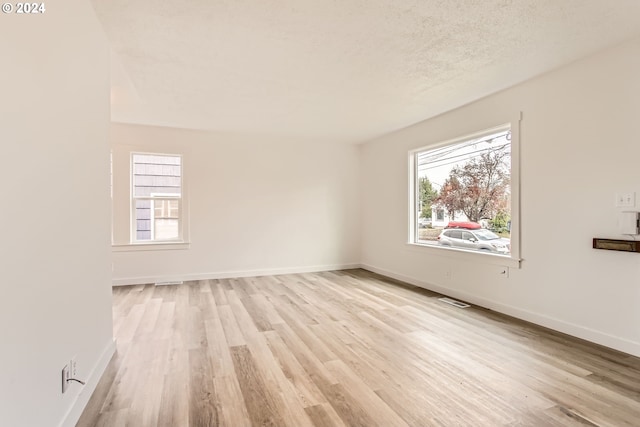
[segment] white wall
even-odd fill
[[[640,255],[591,249],[592,237],[618,237],[613,194],[620,190],[640,192],[640,142],[638,122],[640,113],[640,39],[627,43],[479,101],[366,144],[362,149],[362,261],[369,268],[491,308],[545,325],[640,356]],[[408,150],[501,124],[522,110],[521,147],[521,269],[511,269],[509,279],[501,278],[498,267],[482,261],[462,261],[435,250],[407,245],[408,213]]]
[[[97,380],[113,346],[111,308],[109,228],[108,158],[109,87],[108,70],[108,47],[89,3],[84,0],[46,3],[47,13],[39,16],[4,14],[0,17],[0,143],[2,147],[2,166],[0,170],[0,201],[2,294],[0,300],[0,365],[3,369],[0,385],[0,425],[16,427],[55,426],[66,420],[66,425],[73,425]],[[61,392],[61,370],[73,355],[77,357],[79,377],[89,381],[85,389],[74,383],[64,396]]]
[[[119,284],[213,277],[227,277],[339,268],[359,264],[359,147],[289,141],[263,136],[238,135],[121,124],[113,124],[110,137],[114,153],[114,244],[127,243],[129,236],[129,172],[128,153],[132,150],[184,153],[184,172],[189,200],[190,249],[184,250],[114,252],[114,283]]]

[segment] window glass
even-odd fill
[[[462,239],[468,241],[477,240],[474,236],[474,235],[469,232],[462,232]]]
[[[170,241],[181,240],[181,226],[180,209],[182,193],[182,156],[174,155],[146,154],[132,154],[132,195],[132,223],[134,228],[132,232],[134,241]]]
[[[414,194],[411,207],[415,222],[411,225],[414,232],[413,242],[438,247],[456,247],[450,242],[438,238],[442,234],[453,239],[462,239],[459,249],[490,251],[500,255],[510,255],[512,201],[511,180],[511,126],[503,126],[466,138],[462,138],[430,148],[412,151]],[[496,244],[470,245],[462,243],[470,241],[496,241]],[[450,230],[454,227],[459,230]]]

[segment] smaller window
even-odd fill
[[[182,241],[182,220],[181,216],[182,192],[182,160],[181,155],[142,154],[136,152],[132,157],[132,242],[151,242]]]

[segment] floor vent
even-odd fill
[[[439,301],[452,305],[459,308],[466,308],[470,307],[470,305],[453,299],[446,297],[442,297],[444,298],[439,298]]]
[[[156,282],[155,285],[157,286],[174,285],[178,285],[183,284],[183,281],[167,281],[163,282]]]

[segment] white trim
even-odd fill
[[[130,182],[130,238],[129,240],[131,244],[136,244],[148,242],[159,242],[161,243],[168,242],[168,240],[155,240],[155,211],[154,200],[160,199],[161,200],[173,199],[178,200],[179,205],[178,226],[178,236],[174,241],[183,241],[189,233],[185,233],[186,223],[183,219],[183,201],[186,191],[184,173],[184,154],[171,154],[165,153],[132,151],[129,152],[130,162],[130,168],[129,172]],[[135,196],[134,169],[135,163],[134,158],[136,155],[141,156],[172,157],[176,157],[180,158],[180,194],[151,193],[149,196]],[[150,219],[151,227],[151,240],[138,240],[137,235],[136,200],[147,200],[151,201]]]
[[[472,259],[467,256],[468,250],[445,252],[446,248],[420,244],[417,239],[418,235],[416,203],[418,199],[417,176],[417,154],[428,149],[433,149],[468,140],[484,137],[498,131],[509,129],[511,133],[511,233],[511,253],[509,257],[498,257],[502,261],[496,262],[502,265],[507,265],[514,268],[519,268],[521,259],[520,244],[520,162],[520,150],[521,138],[520,134],[523,117],[523,113],[520,111],[513,113],[510,118],[500,125],[491,127],[480,131],[419,147],[408,151],[409,191],[408,216],[408,244],[420,247],[429,247],[439,255],[448,256],[462,260]],[[489,265],[495,263],[488,261]]]
[[[461,300],[544,327],[620,351],[640,358],[640,343],[605,333],[589,328],[534,312],[503,304],[465,292],[427,282],[408,276],[362,263],[361,268],[378,274]]]
[[[406,249],[419,253],[440,256],[465,261],[471,261],[484,264],[506,266],[519,269],[521,266],[521,259],[516,259],[510,256],[501,255],[488,252],[483,252],[459,248],[447,247],[433,244],[417,243],[413,243],[409,242]]]
[[[428,149],[435,149],[458,143],[460,143],[474,139],[480,139],[495,133],[509,130],[513,125],[513,119],[501,124],[467,134],[459,136],[435,143],[431,143],[411,150],[409,152],[412,156]]]
[[[161,276],[134,277],[113,279],[112,286],[119,286],[174,281],[184,281],[214,279],[220,279],[277,275],[290,274],[309,273],[339,270],[356,269],[362,266],[358,263],[349,263],[347,264],[323,265],[317,266],[295,267],[258,270],[232,271],[203,273]]]
[[[61,421],[58,427],[72,427],[76,425],[89,400],[96,388],[116,350],[116,342],[112,339],[103,352],[101,356],[86,379],[86,383],[79,392],[73,403]]]
[[[112,252],[123,252],[146,251],[171,250],[185,250],[190,248],[190,242],[152,242],[154,241],[144,243],[142,242],[126,244],[116,244],[112,245]]]

